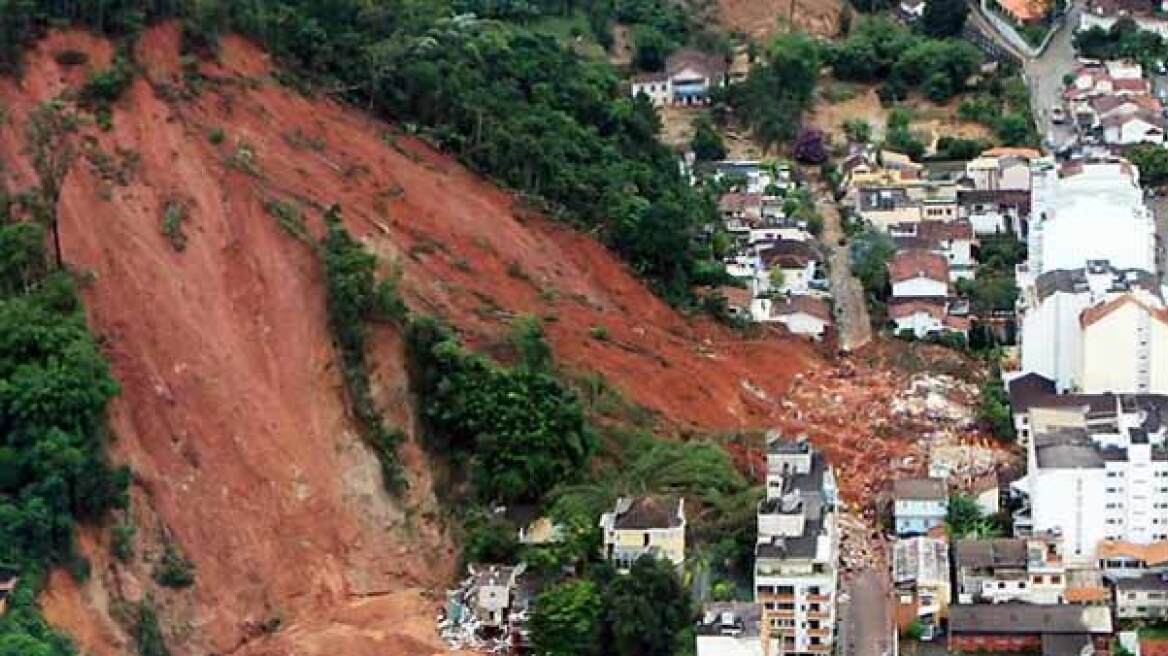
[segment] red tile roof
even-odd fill
[[[775,302],[771,307],[771,316],[784,316],[799,313],[804,313],[821,320],[830,323],[832,318],[830,307],[826,302],[810,295],[803,294],[799,295],[793,295],[782,301]]]
[[[893,283],[897,283],[920,277],[943,282],[949,282],[949,269],[947,261],[943,256],[928,251],[915,249],[898,252],[888,265],[890,279]]]
[[[1084,310],[1080,316],[1080,323],[1084,328],[1096,323],[1120,308],[1128,304],[1135,304],[1142,308],[1150,314],[1152,318],[1168,325],[1168,308],[1153,308],[1132,294],[1128,293],[1108,301]]]

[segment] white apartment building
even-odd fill
[[[1168,393],[1168,314],[1155,275],[1145,270],[1117,269],[1106,261],[1089,261],[1085,267],[1071,270],[1057,269],[1040,274],[1031,286],[1022,290],[1019,299],[1021,319],[1022,369],[1050,379],[1058,392]]]
[[[1114,410],[1106,413],[1083,407],[1077,425],[1063,417],[1057,426],[1035,422],[1033,408],[1028,453],[1028,509],[1022,517],[1035,532],[1060,534],[1060,552],[1069,564],[1095,564],[1096,550],[1104,540],[1144,544],[1168,540],[1168,449],[1164,448],[1168,430],[1168,397],[1157,395],[1124,395],[1112,397]]]
[[[822,456],[803,439],[788,441],[773,433],[768,435],[767,470],[767,497],[759,504],[757,516],[758,526],[754,580],[754,600],[763,606],[763,621],[780,654],[800,655],[829,654],[833,652],[836,603],[838,548],[839,537],[835,510],[837,495],[833,472]]]
[[[1154,216],[1144,204],[1137,168],[1123,160],[1098,162],[1071,162],[1058,168],[1036,171],[1032,196],[1031,224],[1028,237],[1029,259],[1026,268],[1028,274],[1035,277],[1045,272],[1060,269],[1074,270],[1086,266],[1088,261],[1106,260],[1114,268],[1156,272]],[[1026,288],[1032,280],[1019,280],[1021,288]]]
[[[1067,583],[1066,568],[1058,549],[1059,541],[1057,536],[1037,535],[1030,538],[1012,538],[961,540],[955,543],[955,569],[958,603],[1002,603],[1018,601],[1034,604],[1055,604],[1064,602]]]

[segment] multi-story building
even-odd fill
[[[894,520],[896,534],[903,536],[922,534],[944,523],[948,510],[948,494],[945,480],[936,478],[907,478],[894,481],[893,486]]]
[[[1168,575],[1160,574],[1146,574],[1139,577],[1115,580],[1113,603],[1117,618],[1128,620],[1138,619],[1155,620],[1162,620],[1168,616]]]
[[[956,543],[954,569],[959,603],[1000,603],[1019,601],[1035,604],[1055,604],[1064,602],[1067,584],[1066,567],[1059,552],[1060,540],[1055,536],[1033,536],[1029,538],[960,540]]]
[[[803,439],[789,441],[771,433],[767,447],[767,496],[759,505],[757,515],[758,531],[755,555],[754,589],[755,601],[763,605],[763,618],[780,654],[805,655],[833,653],[839,536],[835,511],[837,496],[833,472],[822,456]]]
[[[605,557],[613,563],[618,571],[627,572],[634,562],[644,554],[667,559],[680,568],[684,565],[686,517],[684,510],[684,499],[663,497],[646,496],[637,498],[623,497],[618,498],[613,512],[603,513],[599,524],[603,532],[603,548]]]
[[[897,599],[896,620],[898,627],[904,629],[918,621],[926,634],[932,634],[941,621],[947,618],[951,595],[948,541],[944,538],[920,536],[896,540],[893,550],[893,583]]]
[[[1034,605],[1022,603],[987,604],[953,605],[950,610],[948,649],[954,653],[992,652],[997,653],[1037,653],[1062,656],[1106,656],[1110,653],[1110,643],[1113,631],[1110,610],[1104,606],[1052,605]]]
[[[1028,450],[1028,508],[1025,512],[1026,522],[1035,532],[1059,532],[1062,540],[1060,551],[1069,563],[1094,564],[1098,545],[1105,540],[1147,544],[1168,540],[1168,449],[1164,448],[1168,431],[1168,397],[1156,395],[1111,395],[1113,404],[1110,412],[1092,411],[1090,405],[1060,410],[1057,424],[1050,425],[1034,420],[1035,410],[1032,406]]]

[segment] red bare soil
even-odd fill
[[[128,184],[107,181],[93,157],[80,157],[66,180],[59,210],[66,261],[93,277],[84,290],[93,330],[103,339],[122,391],[111,407],[114,458],[135,470],[134,511],[139,550],[134,564],[111,564],[104,535],[88,530],[81,545],[95,562],[95,576],[81,588],[56,575],[43,601],[49,618],[78,637],[82,650],[102,656],[127,652],[130,637],[112,618],[117,602],[154,594],[175,654],[422,654],[442,651],[432,623],[438,593],[453,576],[454,550],[433,497],[426,461],[413,442],[402,449],[412,483],[406,499],[392,499],[381,490],[376,460],[363,448],[347,415],[327,326],[320,266],[312,250],[280,228],[262,206],[270,199],[300,202],[312,233],[320,235],[320,208],[340,202],[348,228],[402,272],[402,290],[413,309],[447,318],[472,346],[489,346],[506,330],[508,319],[523,312],[543,316],[559,362],[572,369],[601,373],[632,400],[656,411],[669,426],[719,430],[776,424],[790,414],[779,403],[797,372],[820,367],[820,358],[802,342],[774,333],[751,341],[710,322],[686,320],[657,299],[598,243],[518,206],[515,199],[414,138],[385,136],[391,128],[329,100],[304,98],[270,80],[266,55],[238,39],[227,39],[218,63],[205,65],[201,94],[183,100],[175,30],[161,27],[144,35],[138,55],[147,72],[115,107],[112,132],[83,126],[82,137],[124,169]],[[34,104],[77,86],[85,71],[61,69],[52,54],[71,47],[90,53],[92,67],[109,60],[109,45],[82,34],[54,34],[30,53],[23,80],[0,80],[0,101],[10,118],[0,129],[0,151],[9,188],[23,191],[36,183],[23,151],[22,122]],[[413,433],[399,336],[383,328],[373,349],[376,394],[394,421]],[[187,592],[158,589],[148,577],[165,535],[196,563],[197,584]],[[189,207],[186,250],[176,252],[159,227],[169,200]],[[270,637],[260,627],[277,617],[282,628]],[[606,327],[607,342],[589,337],[592,326]],[[216,128],[226,136],[218,146],[207,137]]]
[[[777,33],[787,31],[789,25],[815,36],[834,37],[839,33],[839,18],[843,3],[839,0],[718,0],[720,23],[730,31],[742,33],[754,39],[762,41]]]

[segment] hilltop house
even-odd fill
[[[692,49],[682,49],[669,56],[662,71],[641,74],[634,77],[631,86],[631,92],[634,97],[644,94],[657,106],[669,105],[698,106],[708,104],[711,90],[726,84],[727,63],[722,55],[711,55]]]
[[[889,233],[899,250],[923,250],[940,255],[946,259],[949,271],[949,278],[951,282],[961,279],[974,279],[977,263],[972,251],[976,242],[973,225],[967,220],[938,221],[934,220],[896,224],[889,227]]]
[[[613,511],[602,514],[599,524],[603,532],[603,552],[605,557],[613,563],[618,571],[627,572],[639,557],[646,555],[667,559],[680,568],[684,564],[686,519],[684,509],[684,498],[644,496],[635,498],[623,497],[618,498]]]

